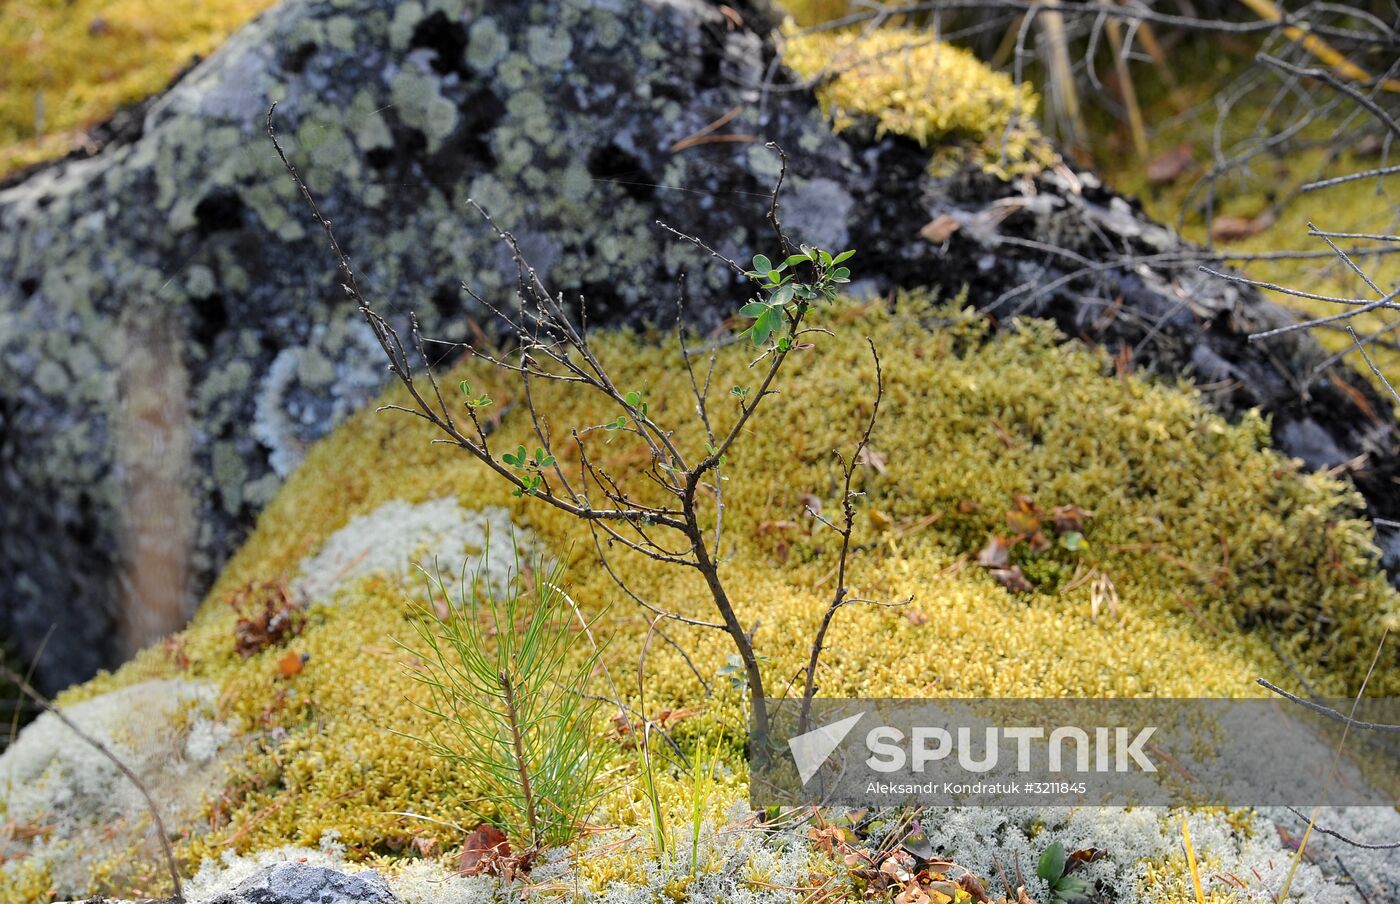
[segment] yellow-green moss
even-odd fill
[[[0,122],[0,175],[81,147],[83,130],[111,115],[117,108],[160,92],[179,71],[197,57],[209,54],[234,30],[271,5],[276,0],[170,0],[157,4],[144,0],[6,0],[0,24]]]
[[[893,134],[908,137],[936,151],[931,166],[940,173],[970,164],[1005,177],[1038,170],[1054,161],[1055,153],[1033,122],[1039,98],[1028,84],[1018,87],[1007,74],[994,72],[969,52],[938,40],[923,29],[887,27],[874,30],[829,30],[805,33],[789,27],[782,58],[801,78],[814,80],[817,97],[838,132],[866,119],[874,122],[877,135]]]
[[[784,389],[732,455],[725,530],[732,559],[724,568],[745,624],[759,624],[756,640],[775,690],[797,670],[809,635],[830,589],[833,548],[828,537],[773,525],[800,519],[805,493],[833,502],[832,448],[847,447],[870,402],[867,334],[879,344],[889,386],[873,448],[885,457],[887,471],[863,476],[871,516],[861,515],[853,583],[865,595],[916,596],[911,610],[846,609],[832,627],[820,681],[824,695],[1251,696],[1257,675],[1286,675],[1270,636],[1322,693],[1352,690],[1384,627],[1396,623],[1397,596],[1376,573],[1368,526],[1354,515],[1355,493],[1324,475],[1308,475],[1266,448],[1266,426],[1255,417],[1232,427],[1210,412],[1192,390],[1110,377],[1101,353],[1056,342],[1049,327],[1032,323],[991,338],[976,317],[903,299],[900,313],[845,306],[830,316],[839,335],[798,358]],[[248,580],[287,578],[335,529],[391,499],[421,501],[453,493],[468,506],[503,505],[556,551],[571,551],[571,595],[590,610],[606,610],[598,628],[613,639],[606,657],[624,689],[632,687],[647,620],[615,590],[574,521],[539,502],[513,500],[499,479],[442,445],[416,419],[370,411],[356,416],[316,447],[267,511],[186,632],[65,697],[72,700],[143,679],[179,673],[221,681],[225,713],[256,740],[215,803],[215,826],[183,839],[181,852],[191,863],[220,853],[317,842],[325,830],[338,829],[353,858],[409,854],[420,837],[445,848],[461,840],[451,828],[394,814],[406,810],[439,820],[470,822],[471,778],[390,730],[422,735],[427,716],[409,704],[422,690],[403,673],[414,608],[397,580],[367,578],[312,613],[303,635],[244,661],[233,650],[234,613],[222,597]],[[1091,615],[1088,583],[1065,592],[1012,595],[969,561],[1019,492],[1047,506],[1073,503],[1094,510],[1080,566],[1108,575],[1121,597],[1119,618]],[[702,737],[725,739],[730,792],[742,786],[740,697],[713,677],[730,652],[718,633],[676,628],[672,633],[716,691],[710,700],[676,651],[653,645],[647,658],[647,708],[700,707],[676,732],[685,747]],[[659,417],[685,419],[692,406],[675,351],[622,335],[595,339],[622,386],[642,388]],[[684,614],[707,615],[704,593],[691,574],[625,555],[617,562],[639,591]],[[536,397],[556,430],[603,422],[605,409],[560,387],[537,387]],[[645,822],[631,758],[621,757],[600,818],[631,825]],[[503,406],[514,397],[509,385],[476,365],[461,374]],[[745,382],[746,349],[721,351],[716,387]],[[633,451],[622,438],[591,447],[604,465],[620,471]],[[521,419],[509,415],[491,441],[505,449],[527,439]],[[284,678],[276,663],[289,649],[310,657],[300,674]],[[1385,667],[1372,680],[1377,692],[1396,692],[1400,670]],[[684,812],[684,781],[665,780],[667,800]],[[1327,637],[1312,632],[1321,614],[1336,627]]]

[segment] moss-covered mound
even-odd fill
[[[117,109],[162,91],[180,70],[218,47],[232,31],[272,4],[273,0],[99,0],[9,0],[0,21],[0,57],[8,61],[0,85],[0,175],[83,147],[84,130],[112,115]]]
[[[725,531],[731,545],[725,571],[775,688],[795,674],[831,586],[835,547],[802,513],[812,497],[834,504],[833,448],[847,448],[871,401],[871,363],[862,337],[872,337],[883,356],[887,396],[866,469],[853,582],[865,596],[916,597],[906,609],[854,608],[842,611],[829,637],[819,684],[827,695],[1252,695],[1255,677],[1299,673],[1323,693],[1353,690],[1385,627],[1397,624],[1397,596],[1375,572],[1372,536],[1344,483],[1307,473],[1267,448],[1265,424],[1254,418],[1232,426],[1207,410],[1192,390],[1111,376],[1104,356],[1056,341],[1045,325],[1023,322],[993,337],[977,317],[903,298],[895,315],[878,305],[842,307],[830,317],[837,335],[802,355],[786,386],[731,457]],[[437,560],[450,569],[513,524],[569,564],[570,593],[611,639],[605,658],[632,706],[648,619],[614,587],[577,524],[541,503],[511,498],[506,486],[406,416],[370,411],[357,415],[314,449],[265,514],[188,629],[119,670],[67,694],[66,705],[157,678],[212,684],[219,689],[214,713],[187,720],[207,736],[206,717],[233,730],[220,749],[230,772],[209,790],[205,812],[181,825],[180,854],[188,865],[291,845],[331,847],[338,856],[390,864],[453,855],[470,823],[473,779],[402,735],[424,735],[423,688],[405,673],[422,595],[409,562]],[[730,650],[716,633],[672,626],[674,646],[653,645],[646,659],[646,711],[682,711],[672,730],[683,750],[720,742],[720,790],[707,799],[713,818],[743,791],[741,696],[721,675]],[[939,833],[954,858],[980,862],[1009,837],[1085,839],[1110,853],[1104,875],[1119,889],[1184,889],[1172,831],[1134,824],[1116,849],[1112,817],[1037,814],[984,817],[1020,821],[1018,829]],[[1034,554],[1022,543],[1011,554],[1034,589],[1013,593],[974,563],[988,537],[1005,533],[1018,498],[1090,510],[1081,541]],[[597,340],[622,385],[642,389],[652,409],[681,419],[693,404],[677,351],[661,337],[610,336]],[[577,862],[571,879],[594,891],[668,883],[632,841]],[[695,577],[634,555],[613,559],[639,591],[686,615],[708,614]],[[49,887],[75,816],[0,875],[41,891]],[[615,785],[595,818],[604,827],[645,823],[631,757],[619,755]],[[604,422],[607,412],[554,387],[535,391],[555,430]],[[156,866],[114,848],[91,882],[94,888],[160,884]],[[590,444],[591,454],[613,472],[636,465],[638,450],[620,438]],[[1227,868],[1258,836],[1219,824],[1213,857]],[[476,363],[460,373],[505,408],[518,399],[509,385]],[[721,349],[714,386],[745,384],[746,348]],[[506,415],[491,440],[504,450],[529,439],[519,412]],[[310,609],[283,631],[263,616],[299,599]],[[684,779],[663,778],[667,805],[688,813]],[[1399,690],[1393,654],[1371,681],[1378,692]],[[38,812],[9,813],[10,821],[43,820]]]
[[[891,27],[872,30],[789,32],[783,59],[797,74],[816,83],[816,94],[838,133],[860,122],[874,122],[877,137],[893,134],[913,139],[924,147],[937,149],[930,164],[935,173],[950,174],[971,165],[1004,178],[1038,171],[1055,160],[1057,155],[1034,122],[1039,99],[1030,84],[1017,85],[1008,74],[991,72],[972,52],[950,45],[925,30]]]

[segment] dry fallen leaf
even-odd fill
[[[471,876],[498,872],[502,859],[510,856],[511,848],[503,832],[494,826],[482,824],[470,833],[465,840],[460,862],[460,875]]]
[[[868,516],[872,526],[878,531],[884,531],[893,526],[893,519],[888,515],[877,509],[872,508],[868,510]]]
[[[972,874],[968,873],[959,877],[958,884],[972,899],[977,904],[988,904],[991,900],[984,886]]]
[[[1082,533],[1087,519],[1093,517],[1094,513],[1077,505],[1071,504],[1055,507],[1052,511],[1053,522],[1057,532],[1062,534],[1071,532]]]
[[[818,516],[822,514],[823,510],[823,504],[820,498],[813,494],[808,493],[801,496],[804,513]]]
[[[861,464],[880,474],[884,474],[887,469],[887,456],[874,450],[868,446],[864,446],[861,450],[857,460]]]
[[[1103,849],[1090,847],[1073,851],[1069,854],[1065,873],[1069,874],[1082,865],[1095,862],[1107,856],[1107,852]]]
[[[664,729],[668,730],[703,711],[699,708],[681,708],[673,710],[667,709],[659,712],[654,721]]]
[[[248,658],[265,648],[282,642],[300,633],[305,623],[305,614],[293,599],[286,584],[276,581],[253,581],[229,594],[225,601],[239,616],[234,628],[234,647],[241,657]]]
[[[300,673],[303,669],[305,661],[302,655],[294,651],[286,653],[279,661],[278,664],[280,674],[284,677],[290,678]]]
[[[1008,527],[1014,534],[1024,537],[1029,537],[1039,531],[1044,513],[1042,509],[1028,496],[1021,494],[1013,497],[1014,508],[1006,513],[1006,520]]]
[[[913,625],[920,626],[927,624],[930,621],[928,615],[920,611],[911,609],[904,613],[905,618]]]
[[[1257,216],[1251,217],[1228,215],[1215,218],[1212,222],[1210,230],[1211,239],[1225,243],[1239,241],[1255,236],[1274,225],[1276,218],[1272,211],[1265,211]]]
[[[1015,593],[1031,592],[1034,588],[1024,576],[1018,566],[1013,565],[1006,568],[992,568],[989,572],[994,579],[1009,591]]]
[[[977,561],[980,566],[991,568],[1003,568],[1009,564],[1009,552],[1014,541],[1008,538],[994,535],[988,538],[987,543],[977,556]]]
[[[1190,143],[1183,143],[1161,154],[1149,161],[1145,169],[1147,180],[1153,184],[1160,184],[1174,182],[1194,165],[1194,151]]]
[[[950,215],[943,214],[924,226],[920,231],[920,235],[931,243],[940,245],[949,239],[961,226],[960,222]]]

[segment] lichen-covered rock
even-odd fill
[[[398,314],[415,309],[432,335],[465,339],[471,318],[487,320],[459,288],[464,279],[498,303],[507,301],[514,271],[501,247],[464,203],[474,197],[519,238],[540,273],[561,291],[587,293],[595,322],[673,317],[677,277],[684,271],[693,299],[727,298],[731,279],[653,225],[662,217],[737,254],[758,240],[779,160],[761,139],[780,140],[803,164],[790,183],[794,233],[827,244],[845,243],[858,216],[845,185],[861,170],[850,148],[830,135],[809,97],[784,91],[759,105],[764,44],[705,0],[521,0],[504,6],[479,0],[290,0],[248,27],[149,108],[140,139],[87,160],[62,163],[0,193],[0,477],[10,501],[0,516],[0,574],[10,591],[0,625],[32,654],[51,622],[59,624],[38,677],[54,689],[118,658],[112,627],[126,498],[115,413],[124,401],[121,357],[148,353],[115,340],[119,323],[171,318],[185,341],[154,356],[189,370],[190,398],[169,398],[168,406],[189,409],[194,431],[189,606],[309,444],[379,391],[384,373],[372,340],[337,287],[332,262],[261,128],[273,100],[286,145],[343,237],[370,295]],[[724,134],[747,139],[676,145],[738,107]]]
[[[293,862],[286,862],[269,867],[241,883],[234,889],[210,900],[209,904],[321,904],[402,904],[389,888],[378,874],[369,870],[350,875],[331,869]]]
[[[1376,513],[1394,515],[1395,442],[1382,425],[1390,410],[1362,380],[1318,378],[1308,400],[1289,393],[1315,357],[1296,336],[1265,352],[1242,341],[1244,332],[1279,316],[1256,298],[1196,275],[1178,240],[1109,192],[1067,170],[1011,185],[977,174],[934,180],[929,142],[957,139],[910,121],[906,133],[845,119],[834,137],[814,97],[782,74],[756,5],[695,0],[288,0],[248,27],[149,108],[138,140],[47,169],[0,193],[0,484],[9,502],[0,511],[0,579],[9,589],[0,628],[32,655],[51,624],[58,625],[38,678],[53,689],[121,656],[114,607],[139,559],[126,538],[151,532],[192,550],[173,578],[188,610],[310,443],[373,396],[385,375],[380,358],[340,287],[325,245],[260,128],[273,100],[284,141],[358,267],[365,292],[394,318],[416,310],[428,334],[459,341],[489,317],[460,290],[463,279],[495,304],[510,304],[515,265],[465,203],[473,197],[510,230],[553,290],[587,296],[591,323],[671,323],[681,275],[693,320],[711,325],[742,303],[731,273],[654,226],[663,219],[736,257],[771,248],[766,199],[781,164],[765,141],[779,141],[792,159],[781,211],[796,239],[859,248],[865,289],[931,285],[987,303],[1026,283],[1049,287],[1025,309],[1055,317],[1071,333],[1138,347],[1138,362],[1232,386],[1216,399],[1233,414],[1262,405],[1287,451],[1291,426],[1312,419],[1334,440],[1324,464],[1369,453],[1357,476]],[[155,442],[188,458],[189,511],[157,514],[133,528],[132,499],[175,495],[144,491],[134,449],[180,424],[159,411],[180,412],[193,428],[189,448]],[[134,424],[115,416],[135,394],[159,389],[143,378],[152,365],[188,372]],[[1080,264],[1127,248],[1158,254],[1152,266],[1112,267],[1063,281]],[[960,72],[969,96],[936,95],[941,105],[984,104],[978,78],[996,79],[967,58]],[[943,213],[963,224],[947,243],[931,244],[919,229]],[[1068,255],[1048,255],[1034,237],[1063,241]],[[179,341],[148,348],[142,338],[168,332]],[[1120,296],[1127,314],[1099,316]]]
[[[148,856],[159,850],[154,840],[143,842],[149,814],[140,790],[102,753],[83,740],[51,713],[45,713],[24,729],[14,744],[0,755],[0,815],[10,826],[40,830],[32,835],[22,832],[7,841],[7,857],[0,865],[0,877],[14,882],[22,871],[43,867],[58,887],[83,887],[111,852],[91,842],[96,835],[126,836],[134,849]],[[160,802],[164,818],[176,825],[194,820],[222,775],[221,767],[228,755],[231,729],[216,718],[217,685],[171,678],[134,684],[64,708],[65,715],[122,761]]]

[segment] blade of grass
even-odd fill
[[[1187,813],[1182,813],[1182,827],[1183,839],[1189,868],[1192,878],[1194,894],[1197,904],[1206,904],[1194,849],[1191,840]]]

